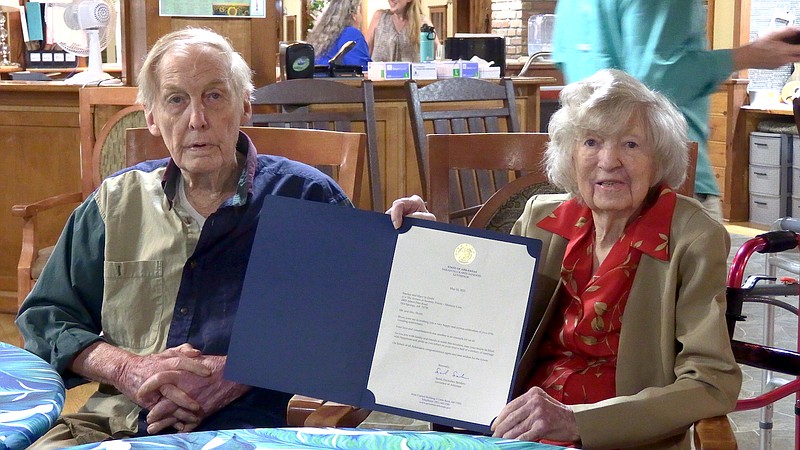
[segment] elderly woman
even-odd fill
[[[546,153],[546,170],[551,181],[568,193],[561,195],[533,196],[511,233],[540,239],[543,243],[537,288],[533,300],[531,329],[537,330],[520,363],[521,375],[530,389],[501,410],[493,426],[495,436],[532,440],[549,440],[595,448],[690,448],[688,428],[698,419],[725,414],[733,409],[741,383],[741,373],[731,353],[724,317],[726,261],[730,244],[726,229],[708,215],[696,200],[677,195],[673,190],[682,184],[687,168],[685,120],[670,102],[622,71],[604,70],[585,80],[566,86],[561,95],[562,108],[553,115],[550,125],[551,142]],[[397,200],[388,212],[398,224],[404,215],[429,215],[418,197]]]
[[[360,65],[366,73],[370,60],[369,49],[365,37],[358,27],[361,22],[361,0],[331,0],[317,20],[315,25],[308,35],[307,42],[314,46],[315,54],[315,65],[328,65],[330,60],[347,41],[354,41],[355,45],[343,58],[342,63],[348,65]]]
[[[266,196],[275,195],[353,206],[335,182],[314,168],[284,158],[259,154],[248,136],[240,131],[252,112],[250,100],[253,89],[251,69],[225,38],[206,29],[189,28],[164,35],[153,45],[139,73],[139,96],[150,132],[163,138],[171,158],[143,163],[105,179],[99,188],[72,214],[41,277],[21,308],[17,321],[27,349],[51,363],[69,387],[91,380],[99,382],[99,387],[79,413],[62,415],[55,427],[34,445],[38,448],[59,447],[160,432],[284,426],[289,394],[245,386],[223,379],[228,344],[261,207]]]

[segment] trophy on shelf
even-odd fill
[[[11,62],[9,58],[10,54],[8,42],[8,38],[9,34],[7,26],[7,12],[20,12],[20,7],[17,0],[0,0],[0,67],[7,66],[17,66],[16,63]]]

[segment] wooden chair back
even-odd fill
[[[81,188],[82,198],[88,197],[99,185],[103,178],[112,173],[125,167],[125,128],[146,126],[142,106],[136,103],[137,87],[84,87],[79,90],[79,116],[81,135]]]
[[[516,108],[513,82],[507,78],[500,80],[499,84],[495,82],[470,78],[455,78],[441,80],[422,87],[412,80],[406,83],[406,95],[420,178],[423,192],[427,192],[428,156],[428,144],[426,137],[429,128],[436,134],[492,133],[503,132],[520,132],[520,126]],[[431,124],[426,129],[426,122]]]
[[[475,214],[469,223],[469,227],[483,228],[505,233],[509,233],[514,224],[521,214],[528,199],[534,195],[548,193],[556,193],[560,190],[551,185],[543,171],[534,171],[512,181],[498,189],[480,208]],[[692,198],[694,191],[695,171],[698,151],[698,142],[690,142],[688,146],[689,160],[686,181],[676,192]]]
[[[528,200],[534,195],[543,194],[561,193],[563,191],[552,185],[543,172],[532,172],[514,180],[503,186],[484,203],[471,219],[468,226],[474,228],[481,228],[509,234],[514,224],[521,215]]]
[[[380,168],[374,92],[372,82],[364,79],[359,87],[336,81],[320,79],[293,79],[263,86],[255,90],[253,104],[255,109],[262,105],[276,106],[278,112],[269,113],[255,112],[250,122],[252,126],[301,128],[348,132],[364,130],[367,140],[367,164],[371,209],[383,212],[385,205],[380,180]],[[314,108],[320,105],[329,105],[322,108]]]
[[[17,271],[17,287],[18,307],[27,296],[52,250],[53,242],[48,242],[38,230],[38,220],[68,208],[72,208],[90,195],[97,187],[105,176],[124,167],[125,154],[124,137],[124,129],[134,126],[141,126],[145,124],[142,107],[135,104],[137,87],[84,87],[79,90],[79,113],[81,152],[81,191],[60,194],[29,204],[20,204],[12,206],[12,215],[19,217],[23,220],[21,250]]]
[[[364,161],[366,153],[366,136],[362,133],[341,132],[309,129],[251,127],[240,128],[249,136],[260,153],[281,156],[315,166],[328,166],[335,169],[337,182],[355,205],[360,200]],[[127,166],[149,159],[157,159],[168,157],[169,153],[161,137],[152,135],[147,128],[133,128],[126,131]]]
[[[481,133],[479,134],[432,134],[427,136],[429,173],[427,199],[429,209],[439,221],[466,224],[479,208],[502,187],[508,183],[509,173],[519,176],[530,173],[529,181],[534,177],[541,182],[548,192],[557,192],[547,181],[543,171],[542,161],[546,145],[549,139],[547,133]],[[469,169],[468,177],[463,175]]]

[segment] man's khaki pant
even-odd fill
[[[125,430],[119,430],[119,426],[115,426],[117,421],[106,416],[90,413],[76,413],[61,416],[53,427],[43,436],[35,442],[28,448],[39,450],[60,449],[73,446],[113,439],[121,439],[135,436],[132,432]],[[111,431],[116,427],[117,431]]]

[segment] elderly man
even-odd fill
[[[258,155],[251,140],[238,129],[251,116],[252,71],[224,38],[208,30],[190,28],[164,35],[150,50],[139,75],[139,100],[144,106],[149,131],[162,137],[172,157],[161,161],[148,161],[110,177],[71,216],[47,266],[16,319],[28,349],[51,363],[63,376],[68,387],[92,379],[101,385],[78,414],[63,416],[55,427],[34,446],[58,447],[169,430],[193,430],[283,426],[288,394],[240,385],[222,379],[229,339],[261,206],[268,194],[353,206],[333,180],[311,167],[279,157]]]

